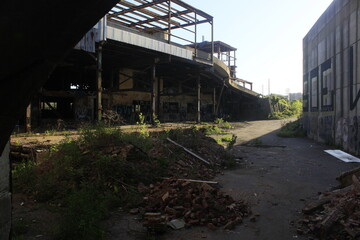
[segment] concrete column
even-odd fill
[[[99,43],[97,55],[97,67],[96,71],[97,79],[97,121],[100,122],[102,118],[102,46],[103,42]]]
[[[196,120],[199,124],[201,121],[201,87],[200,76],[198,76],[197,81],[197,120]]]
[[[152,86],[151,102],[152,106],[152,114],[154,114],[158,116],[159,100],[159,82],[157,77],[156,76],[156,64],[154,64],[153,63],[151,76]]]
[[[25,127],[25,132],[31,132],[31,103],[27,106],[26,111]]]
[[[213,93],[213,113],[215,117],[216,114],[216,89],[214,86]]]
[[[12,210],[11,204],[10,181],[10,170],[9,153],[10,151],[9,142],[5,147],[3,152],[0,157],[0,240],[8,240],[9,238],[11,226],[11,208]]]

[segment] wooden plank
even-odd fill
[[[164,179],[168,180],[171,179],[178,181],[183,181],[190,182],[199,183],[214,184],[218,184],[218,182],[214,181],[197,180],[193,179],[179,179],[167,178],[161,178]]]
[[[341,187],[345,187],[349,186],[353,184],[353,181],[352,176],[354,175],[358,177],[360,176],[360,167],[358,167],[346,172],[344,172],[339,176],[335,179],[340,182]]]
[[[210,162],[204,159],[198,155],[194,153],[188,149],[172,140],[169,138],[167,138],[167,140],[175,145],[180,147],[184,149],[183,150],[187,152],[191,155],[195,157],[205,163],[209,165],[211,164]]]
[[[333,195],[331,195],[327,197],[323,197],[322,199],[316,200],[306,205],[302,210],[303,213],[308,214],[312,213],[313,212],[318,209],[322,208],[324,204],[330,203],[330,202],[333,197]]]

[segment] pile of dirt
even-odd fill
[[[241,200],[235,201],[232,197],[221,192],[219,188],[215,182],[191,180],[166,179],[161,182],[151,185],[147,188],[142,188],[146,193],[141,209],[132,209],[131,212],[134,213],[143,212],[144,219],[143,223],[150,231],[157,232],[162,231],[167,223],[172,223],[173,221],[184,222],[184,226],[179,227],[202,226],[206,226],[213,230],[222,227],[226,230],[230,230],[236,225],[242,223],[242,218],[250,215],[251,211],[247,202]]]
[[[212,138],[207,136],[203,132],[193,129],[176,129],[170,131],[167,139],[163,140],[159,139],[155,141],[155,147],[148,153],[152,156],[158,158],[165,158],[169,160],[168,170],[166,176],[178,178],[192,178],[204,180],[209,180],[214,178],[216,174],[220,173],[223,168],[226,167],[227,161],[234,161],[232,156],[220,145]]]
[[[309,234],[314,235],[320,239],[336,239],[340,240],[344,239],[359,239],[360,235],[360,183],[358,178],[356,175],[352,175],[353,182],[351,186],[347,186],[344,188],[322,194],[318,200],[310,203],[303,208],[304,218],[299,221],[298,234]]]

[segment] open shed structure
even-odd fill
[[[26,117],[28,123],[32,122],[34,126],[43,126],[58,119],[69,121],[100,121],[110,115],[116,115],[124,122],[131,123],[137,121],[137,117],[141,112],[149,122],[155,114],[161,121],[209,121],[216,117],[225,117],[234,120],[260,118],[267,115],[266,108],[260,95],[252,91],[252,83],[236,78],[236,49],[220,41],[214,41],[214,20],[212,16],[180,0],[123,0],[118,2],[106,16],[88,32],[69,55],[56,69],[40,92],[33,100]],[[207,37],[210,41],[198,42],[199,27],[207,29]],[[244,83],[249,83],[250,87]]]

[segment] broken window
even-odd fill
[[[57,107],[57,102],[41,102],[41,110],[53,110],[55,109],[56,111]]]

